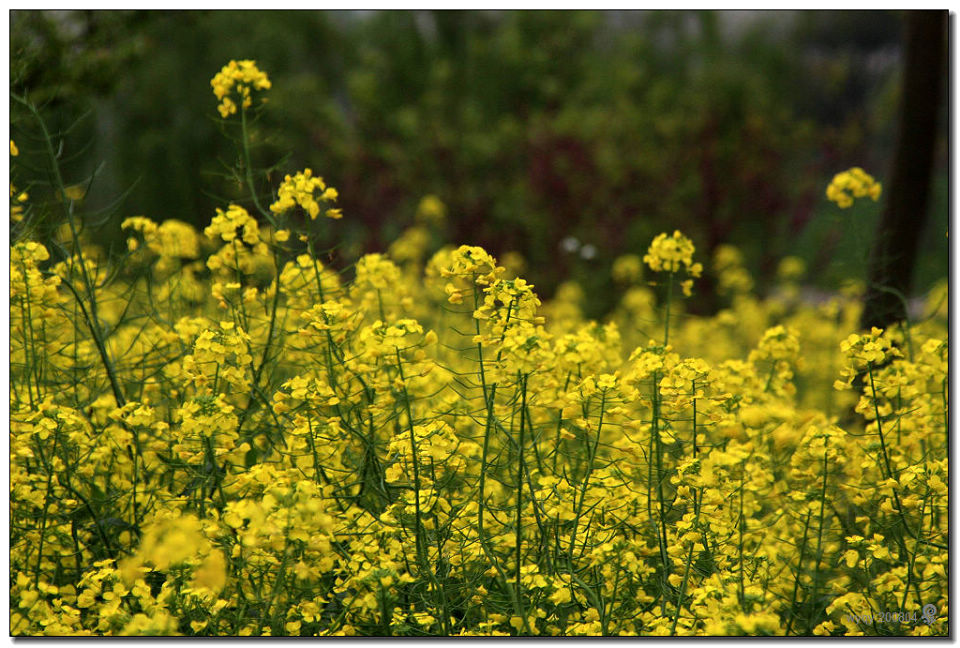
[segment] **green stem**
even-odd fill
[[[691,545],[686,562],[684,574],[677,598],[675,614],[671,627],[670,636],[675,636],[676,628],[681,611],[681,605],[686,589],[691,566],[695,543],[691,543]],[[697,419],[696,400],[696,379],[692,381],[692,392],[693,396],[692,403],[693,413],[692,418],[693,432],[692,430],[693,458],[696,459],[698,451],[697,442],[697,430],[696,425]],[[694,497],[695,517],[692,529],[698,527],[701,508],[698,501],[698,493],[694,492]],[[703,488],[698,489],[701,498]]]
[[[667,347],[669,336],[669,329],[673,288],[674,273],[671,271],[668,278],[668,287],[665,311],[664,330],[664,346]]]
[[[415,540],[418,565],[421,570],[426,570],[426,557],[424,553],[422,534],[422,523],[420,501],[420,491],[421,487],[417,446],[415,437],[414,426],[409,394],[406,388],[405,378],[402,366],[402,361],[399,348],[395,348],[400,378],[403,383],[404,402],[407,416],[411,447],[414,476],[415,516]]]
[[[695,542],[691,542],[691,544],[686,562],[684,573],[680,589],[679,588],[675,606],[676,608],[670,632],[670,636],[675,636],[676,629],[681,611],[681,605],[686,589],[691,568],[693,562],[692,558],[695,544]],[[698,509],[695,516],[694,523],[692,528],[696,528],[699,523],[700,510]]]
[[[812,512],[808,509],[805,521],[803,536],[801,542],[796,575],[790,606],[789,605],[790,614],[784,635],[789,636],[792,625],[795,619],[795,613],[794,608],[797,598],[805,552],[808,536],[810,516]]]
[[[571,532],[569,551],[569,559],[571,570],[573,567],[574,560],[573,555],[579,523],[582,515],[585,498],[592,472],[597,449],[599,445],[604,420],[606,397],[606,389],[604,389],[601,396],[601,401],[596,438],[596,440],[591,447],[589,438],[587,439],[588,449],[588,456],[586,472],[583,482],[581,486],[580,495],[576,505],[576,511]]]
[[[648,469],[648,473],[655,479],[656,483],[658,510],[657,516],[659,525],[650,512],[651,520],[654,524],[657,531],[659,548],[661,556],[663,575],[670,572],[669,559],[666,548],[667,534],[664,517],[665,501],[663,490],[663,479],[662,446],[659,427],[660,415],[659,372],[655,372],[653,378],[654,383],[653,404],[653,418],[651,430],[651,462],[655,462],[654,467]],[[650,490],[654,484],[648,483],[648,508],[650,508]]]
[[[245,171],[245,179],[251,194],[251,197],[258,210],[275,229],[276,223],[269,211],[265,210],[260,203],[254,184],[250,152],[247,119],[247,111],[245,107],[241,107],[241,120],[242,140]]]
[[[817,543],[815,553],[815,566],[813,588],[812,596],[815,601],[819,588],[820,566],[822,558],[822,545],[825,504],[829,465],[828,464],[827,447],[827,438],[825,442],[823,461],[823,479],[821,491]],[[808,620],[807,634],[810,634],[814,625],[814,618],[812,612]]]
[[[525,421],[526,417],[527,375],[522,375],[521,380],[521,403],[518,457],[518,463],[516,487],[517,504],[516,509],[516,551],[515,580],[516,596],[520,609],[520,615],[526,627],[525,613],[523,604],[521,582],[522,550],[523,535],[522,530],[523,477],[524,471],[524,460],[523,456],[524,446]]]
[[[100,327],[95,289],[86,268],[73,213],[73,201],[67,197],[65,185],[55,151],[52,145],[52,139],[44,121],[34,105],[22,97],[11,93],[11,98],[25,106],[36,119],[42,131],[55,182],[55,187],[59,193],[60,202],[63,207],[65,217],[71,231],[72,238],[79,262],[80,270],[89,303],[89,314],[85,305],[81,301],[80,305],[107,374],[118,406],[122,408],[126,401],[118,382],[115,371],[104,343],[104,339]],[[64,281],[74,294],[79,301],[79,294],[69,281]]]
[[[875,386],[872,363],[868,363],[867,367],[870,381],[873,402],[878,433],[881,443],[882,454],[887,478],[896,481],[892,470],[888,452],[882,427],[877,394]],[[897,487],[890,486],[892,492],[900,520],[906,533],[914,539],[919,540],[918,535],[913,532],[908,524],[901,505]],[[902,555],[906,553],[906,546],[901,536],[899,540]]]
[[[37,440],[37,449],[47,475],[44,498],[44,503],[40,523],[40,536],[38,546],[37,564],[35,570],[35,575],[34,582],[35,586],[39,583],[42,566],[42,558],[45,540],[46,525],[51,495],[53,475],[53,470],[46,460],[41,444]],[[57,442],[59,439],[59,428],[55,433],[52,454],[56,453]]]
[[[251,392],[248,405],[241,414],[239,418],[237,430],[240,431],[251,410],[251,406],[255,396],[255,392],[259,385],[262,373],[266,365],[276,326],[276,319],[280,294],[280,260],[279,256],[275,251],[274,256],[274,262],[277,274],[276,278],[274,295],[271,307],[270,319],[267,336],[264,346],[259,365],[254,371]]]

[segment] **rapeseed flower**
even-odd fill
[[[142,635],[235,636],[446,635],[945,635],[948,628],[948,333],[945,283],[929,295],[925,319],[897,329],[860,331],[858,294],[841,292],[821,304],[807,304],[795,294],[803,264],[786,258],[773,298],[755,296],[740,251],[722,245],[712,261],[729,298],[717,315],[670,317],[641,278],[642,265],[685,282],[701,273],[692,241],[678,232],[657,236],[644,258],[629,254],[613,264],[625,294],[610,318],[593,322],[583,314],[585,287],[568,280],[547,300],[516,269],[479,246],[444,247],[428,258],[441,208],[431,200],[401,243],[343,269],[315,253],[309,220],[286,217],[296,207],[315,218],[336,195],[306,169],[280,184],[276,229],[257,225],[264,212],[236,203],[219,208],[202,235],[184,223],[134,216],[121,223],[133,253],[109,258],[84,237],[52,252],[27,236],[10,246],[10,628],[15,635]],[[877,609],[926,614],[924,623],[862,620]]]
[[[256,66],[256,62],[252,60],[243,60],[239,61],[231,60],[211,80],[210,84],[216,97],[219,101],[218,110],[224,119],[237,112],[237,99],[242,109],[246,109],[252,105],[252,92],[271,89],[271,83],[267,75]]]
[[[298,205],[303,208],[312,219],[316,219],[320,212],[320,202],[329,203],[335,202],[338,196],[337,190],[326,185],[322,178],[313,176],[312,170],[308,168],[292,176],[286,175],[278,190],[278,199],[269,207],[274,214],[281,214]],[[324,213],[329,218],[338,219],[342,217],[342,210],[335,208],[327,208]]]
[[[860,167],[854,167],[846,171],[836,174],[828,186],[826,192],[827,197],[830,201],[834,202],[841,208],[847,208],[851,206],[856,198],[870,197],[876,203],[882,192],[882,185],[876,181]]]

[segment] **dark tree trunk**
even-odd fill
[[[860,324],[862,328],[878,327],[885,328],[896,322],[905,320],[907,315],[904,300],[910,293],[919,240],[928,217],[928,202],[936,140],[937,115],[945,79],[948,13],[944,11],[906,11],[905,16],[905,42],[901,100],[896,148],[888,183],[884,188],[886,202],[869,261],[866,294]]]

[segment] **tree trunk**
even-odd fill
[[[910,294],[919,241],[928,217],[928,206],[935,146],[938,109],[945,80],[944,67],[947,42],[947,11],[906,11],[905,16],[905,43],[900,112],[895,152],[888,183],[885,188],[886,202],[869,260],[866,292],[860,326],[867,329],[873,326],[884,328],[907,318],[905,298]]]

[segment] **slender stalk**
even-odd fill
[[[576,504],[576,511],[571,531],[569,551],[569,561],[572,568],[574,562],[573,554],[579,523],[582,516],[585,497],[589,484],[597,449],[598,448],[604,420],[606,400],[606,389],[604,389],[601,395],[601,400],[596,439],[591,447],[589,438],[587,439],[588,447],[588,456],[586,473],[582,483],[579,498]]]
[[[551,474],[556,474],[557,465],[557,461],[559,453],[560,443],[560,436],[562,428],[563,416],[563,407],[558,408],[556,432],[554,450],[552,460]],[[570,383],[572,372],[568,371],[565,381],[563,390],[566,392]]]
[[[247,122],[247,111],[246,107],[241,107],[241,130],[244,160],[245,174],[245,178],[247,185],[250,190],[251,198],[258,210],[268,221],[272,226],[276,227],[276,223],[269,211],[265,210],[262,206],[255,188],[250,152],[248,127]]]
[[[804,555],[807,543],[810,517],[812,513],[808,508],[805,520],[803,536],[801,542],[796,575],[790,606],[789,605],[790,614],[784,635],[789,636],[792,625],[795,619],[794,608],[796,603],[804,559]]]
[[[524,467],[524,440],[526,412],[527,382],[527,375],[521,375],[521,399],[520,426],[518,444],[518,462],[516,486],[516,538],[515,542],[516,548],[515,580],[516,596],[520,609],[520,617],[525,619],[523,604],[521,582],[522,550],[523,535],[522,529],[523,481]]]
[[[686,591],[689,575],[690,574],[695,543],[691,541],[691,545],[688,554],[681,586],[678,591],[677,598],[675,604],[675,612],[670,632],[670,636],[675,636],[676,629],[681,611],[682,601]],[[699,523],[700,511],[698,507],[694,521],[693,528],[697,527]]]
[[[745,485],[745,465],[741,464],[741,482],[739,490],[738,532],[738,590],[739,600],[742,608],[746,611],[745,601],[744,580],[744,534],[746,523],[743,511],[743,504]]]
[[[37,450],[47,474],[44,497],[44,502],[40,522],[40,535],[38,545],[38,551],[34,582],[35,586],[39,583],[42,566],[42,559],[45,541],[46,531],[46,525],[51,497],[53,474],[52,466],[48,464],[42,448],[42,444],[37,440]],[[57,443],[59,439],[59,429],[54,434],[54,442],[52,452],[55,456]]]
[[[487,461],[494,418],[494,408],[498,384],[487,385],[483,355],[483,346],[479,340],[477,343],[480,379],[486,408],[486,418],[484,428],[484,436],[478,484],[479,495],[478,500],[478,533],[481,543],[485,543],[483,512],[485,501],[485,485],[487,465]],[[475,311],[479,304],[479,297],[475,282],[474,284],[474,295]],[[510,322],[513,303],[508,308],[505,324]],[[479,320],[474,319],[476,334],[480,337],[480,329]],[[499,352],[495,361],[500,361],[501,356]]]
[[[908,565],[907,576],[907,582],[905,586],[900,606],[901,611],[905,609],[906,604],[909,593],[910,587],[913,582],[914,568],[917,556],[921,544],[918,539],[915,543],[913,552]],[[918,535],[923,533],[923,522],[925,515],[925,509],[927,500],[930,494],[928,490],[921,504],[920,517],[920,526],[918,529]],[[919,590],[917,595],[918,597],[917,602],[918,606],[922,601],[919,597]]]
[[[686,562],[683,579],[678,594],[675,607],[676,607],[674,618],[671,627],[670,636],[674,636],[681,611],[681,606],[682,600],[685,594],[689,575],[692,563],[692,559],[695,543],[691,543]],[[693,410],[692,421],[693,431],[692,429],[693,458],[697,458],[697,429],[696,424],[697,420],[696,403],[696,379],[692,380],[692,395],[693,393],[692,406]],[[698,493],[694,492],[694,497],[695,515],[693,528],[698,527],[701,508],[698,502]],[[697,491],[702,494],[702,487]]]
[[[407,391],[399,348],[396,348],[397,365],[401,380],[404,384],[403,393],[410,437],[414,478],[415,514],[415,540],[418,564],[421,570],[426,569],[426,557],[424,553],[422,524],[420,500],[420,491],[421,487],[418,454],[415,436],[413,418],[409,395]]]
[[[673,289],[674,272],[670,271],[668,278],[668,284],[667,297],[665,309],[664,332],[664,346],[667,346],[669,338],[669,330]]]
[[[653,414],[651,430],[650,451],[651,456],[648,462],[648,509],[651,521],[657,531],[663,574],[667,574],[670,570],[666,544],[667,535],[664,517],[665,502],[662,483],[663,479],[662,446],[659,427],[660,413],[659,372],[655,372],[653,376]],[[653,516],[651,499],[654,480],[656,484],[657,500],[658,508],[656,521]]]
[[[37,362],[37,355],[35,349],[31,307],[30,308],[31,300],[30,291],[26,273],[26,265],[22,263],[24,275],[24,282],[26,293],[26,298],[21,297],[21,317],[23,329],[24,341],[24,352],[25,358],[31,366]],[[35,406],[30,380],[31,367],[26,368],[27,374],[26,385],[28,398],[32,410]],[[37,400],[41,400],[40,386],[38,381],[37,386]]]
[[[237,428],[239,432],[250,412],[256,389],[258,388],[262,373],[267,363],[268,357],[275,331],[278,307],[281,290],[280,289],[280,260],[279,256],[275,251],[274,256],[274,262],[277,275],[275,281],[275,289],[271,307],[270,319],[267,336],[263,349],[259,365],[254,371],[251,392],[249,397],[250,403],[240,415]]]
[[[24,98],[11,93],[11,98],[26,107],[34,117],[40,126],[61,204],[63,208],[66,221],[70,229],[81,274],[89,305],[89,313],[79,294],[70,281],[62,281],[80,302],[81,309],[109,379],[113,393],[119,407],[123,407],[126,402],[104,342],[104,337],[100,325],[95,287],[87,271],[73,212],[73,201],[67,197],[65,184],[52,143],[52,139],[44,121],[35,106]]]
[[[881,443],[881,449],[887,478],[896,481],[896,478],[893,473],[886,444],[880,416],[879,407],[873,372],[873,363],[868,363],[867,367],[870,381],[873,402],[878,433]],[[900,500],[898,490],[895,486],[891,486],[891,491],[893,495],[899,518],[907,534],[915,540],[919,541],[919,535],[913,532],[907,522]],[[901,535],[899,540],[901,555],[905,555],[907,552],[906,546]]]
[[[819,589],[820,569],[820,565],[822,558],[822,545],[825,504],[829,465],[828,464],[826,438],[825,443],[823,461],[823,479],[821,491],[817,543],[815,553],[815,567],[812,597],[816,598]],[[814,623],[814,618],[812,613],[808,619],[807,635],[811,633]]]

